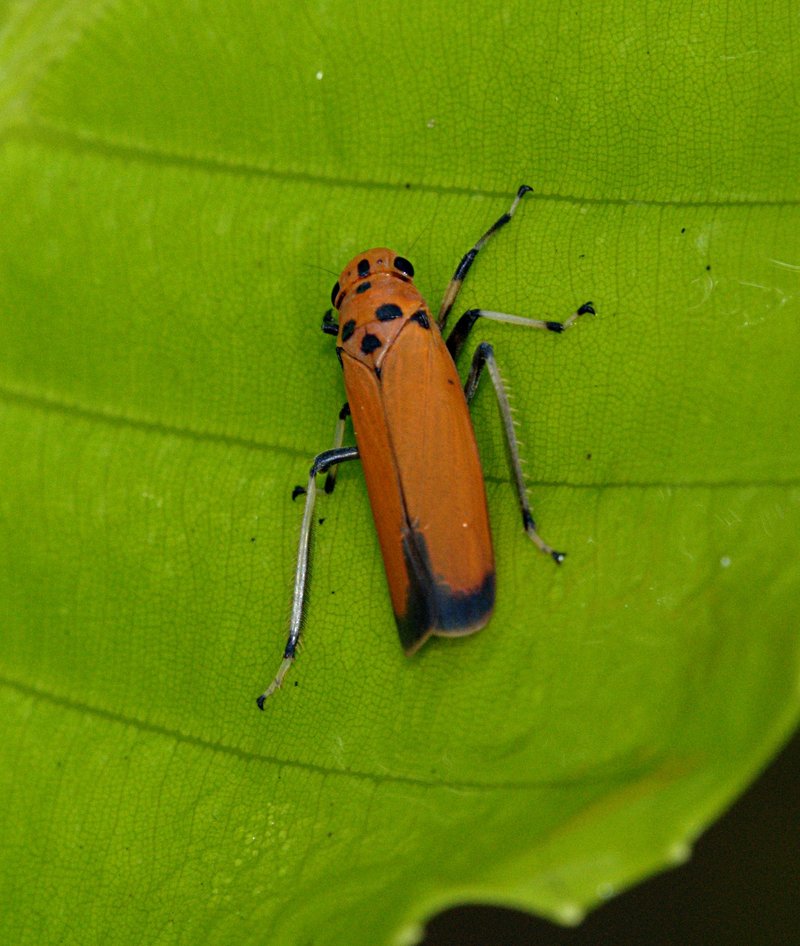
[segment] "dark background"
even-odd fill
[[[423,946],[597,946],[602,944],[656,946],[800,946],[800,742],[800,731],[745,795],[697,841],[689,863],[643,882],[595,910],[577,928],[565,929],[514,910],[485,907],[460,907],[441,914],[429,923]]]

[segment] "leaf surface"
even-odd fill
[[[17,943],[370,944],[412,942],[424,917],[450,903],[474,899],[520,906],[567,923],[626,885],[685,856],[695,836],[744,788],[798,719],[798,621],[800,181],[794,5],[654,7],[473,4],[458,16],[440,4],[286,3],[43,0],[0,5],[0,903],[0,940]],[[400,653],[360,470],[343,466],[336,495],[320,497],[305,646],[285,688],[260,715],[252,701],[273,674],[283,646],[301,514],[290,492],[330,440],[343,393],[336,356],[318,324],[340,266],[361,248],[390,244],[415,262],[420,287],[435,306],[461,254],[506,207],[521,182],[535,186],[513,222],[480,256],[460,302],[559,320],[590,298],[599,312],[561,337],[484,324],[513,393],[540,531],[570,556],[558,570],[523,537],[491,390],[479,393],[474,409],[498,557],[498,609],[488,629],[470,640],[434,642],[410,662]]]

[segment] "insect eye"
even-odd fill
[[[336,301],[340,291],[340,285],[338,281],[337,281],[334,286],[331,293],[331,302],[334,307],[336,306]]]
[[[414,268],[410,261],[402,257],[399,256],[395,258],[394,263],[395,268],[409,277],[414,277]]]

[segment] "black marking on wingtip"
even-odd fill
[[[585,303],[577,310],[577,314],[580,315],[586,314],[595,315],[596,313],[593,302],[590,301]]]
[[[415,651],[432,632],[457,633],[459,629],[467,629],[486,622],[494,607],[495,595],[495,575],[493,570],[487,573],[478,587],[464,591],[454,591],[449,585],[434,578],[426,543],[423,534],[410,527],[403,534],[403,550],[409,581],[405,615],[395,615],[402,647],[407,653]]]
[[[293,488],[292,494],[292,501],[296,500],[298,496],[306,494],[306,488],[302,486],[298,485]]]

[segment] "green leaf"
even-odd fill
[[[425,916],[465,899],[516,905],[568,923],[627,884],[686,856],[694,838],[756,774],[798,720],[798,614],[800,189],[796,5],[599,5],[393,4],[268,2],[24,0],[0,6],[0,858],[0,941],[12,943],[373,944],[411,942]],[[541,533],[570,554],[558,570],[523,537],[491,391],[480,392],[474,409],[496,543],[500,599],[492,625],[472,639],[433,642],[411,661],[399,649],[360,470],[343,467],[336,496],[320,498],[306,643],[287,685],[259,715],[253,702],[281,659],[301,509],[290,497],[316,452],[328,447],[344,392],[331,342],[318,328],[337,269],[360,248],[390,244],[415,261],[420,288],[435,305],[462,253],[505,208],[521,182],[535,186],[512,224],[485,249],[464,289],[463,304],[560,319],[589,298],[599,313],[560,337],[484,325],[513,392]]]

